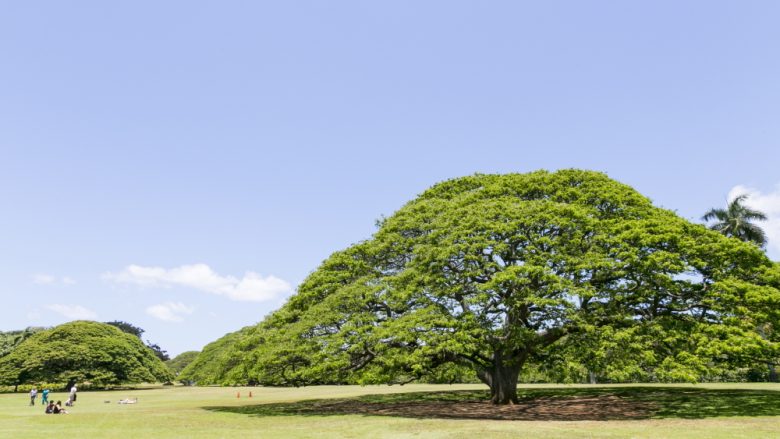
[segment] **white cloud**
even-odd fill
[[[745,205],[762,212],[767,215],[768,219],[767,221],[757,223],[766,233],[768,239],[768,243],[767,247],[770,255],[776,258],[780,255],[780,183],[775,187],[774,192],[764,193],[757,189],[739,185],[732,188],[728,195],[728,199],[731,200],[735,197],[746,193],[748,197],[745,201]]]
[[[75,280],[67,276],[65,276],[59,279],[55,276],[47,274],[41,273],[37,273],[32,278],[32,283],[40,285],[53,285],[57,284],[68,285],[72,285],[76,283]]]
[[[70,319],[79,320],[88,320],[97,318],[97,314],[94,312],[82,306],[78,305],[51,304],[46,306],[46,308]]]
[[[286,281],[271,275],[265,277],[254,272],[246,272],[241,279],[231,276],[222,276],[214,271],[207,264],[194,264],[168,269],[160,267],[146,267],[135,265],[128,266],[120,272],[103,274],[103,279],[119,283],[133,284],[145,287],[165,287],[182,286],[224,296],[237,301],[250,301],[261,302],[276,299],[292,292],[292,286]]]
[[[56,282],[56,278],[53,276],[45,274],[35,274],[33,277],[32,282],[36,284],[43,285],[47,285],[52,284]]]
[[[182,314],[191,314],[195,309],[180,302],[175,303],[173,302],[168,302],[166,303],[154,305],[147,307],[146,312],[147,314],[164,321],[175,322],[179,322],[183,320]]]

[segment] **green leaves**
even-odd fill
[[[767,239],[765,232],[758,226],[752,223],[752,221],[763,221],[767,220],[767,216],[763,213],[749,208],[742,203],[749,197],[743,194],[730,201],[726,209],[713,208],[702,217],[703,221],[717,220],[709,227],[714,230],[726,236],[733,237],[746,242],[752,242],[761,247],[765,246]]]
[[[97,386],[103,386],[124,383],[155,382],[166,382],[172,379],[172,375],[161,361],[135,336],[127,334],[112,326],[95,322],[77,321],[64,324],[51,329],[38,332],[21,343],[8,355],[0,359],[0,383],[8,385],[39,382],[62,383],[88,381]]]
[[[20,343],[32,335],[45,329],[41,327],[29,327],[23,330],[17,331],[0,332],[0,358],[8,354]]]
[[[186,351],[176,356],[176,357],[165,362],[166,365],[172,373],[176,376],[178,376],[184,368],[185,368],[197,358],[200,352],[198,351]]]
[[[725,368],[756,362],[776,352],[780,272],[757,247],[733,240],[655,207],[641,194],[598,173],[569,170],[502,175],[476,175],[439,183],[383,221],[373,238],[332,255],[304,281],[290,301],[255,328],[241,330],[235,338],[253,340],[242,344],[230,336],[224,340],[227,361],[221,361],[213,381],[228,382],[232,376],[267,384],[364,383],[454,379],[470,368],[493,387],[514,381],[505,374],[526,364],[553,376],[582,380],[587,371],[605,379],[695,381]],[[197,360],[187,370],[195,371]]]

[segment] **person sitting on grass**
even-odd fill
[[[45,413],[48,414],[52,414],[55,407],[55,405],[54,401],[49,401],[49,402],[45,409]]]
[[[68,414],[68,413],[63,407],[62,409],[61,401],[57,401],[52,411],[53,414]]]

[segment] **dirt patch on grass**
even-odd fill
[[[646,419],[652,415],[654,407],[649,403],[633,401],[613,395],[609,396],[575,397],[552,397],[523,400],[513,405],[495,405],[485,401],[416,401],[384,403],[374,403],[356,400],[339,400],[333,401],[321,400],[311,405],[299,409],[298,414],[319,414],[323,415],[352,414],[425,418],[480,419],[505,420],[547,420],[570,421],[595,420]]]

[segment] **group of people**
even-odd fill
[[[67,411],[63,408],[62,403],[59,399],[56,403],[49,401],[49,397],[50,389],[44,389],[41,393],[42,397],[41,400],[41,404],[46,406],[45,411],[46,414],[58,414],[62,413],[66,415]],[[73,406],[77,398],[77,386],[73,385],[69,391],[69,396],[64,405],[71,407]],[[30,392],[30,407],[35,405],[38,392],[34,386]]]
[[[36,388],[34,387],[33,387],[30,392],[30,406],[34,406],[37,396],[38,392]],[[42,405],[46,405],[48,402],[48,397],[50,392],[49,389],[45,389],[41,392],[42,396]]]
[[[56,404],[52,401],[50,401],[46,407],[45,412],[47,414],[65,414],[69,413],[62,407],[62,405],[61,401],[57,401]]]

